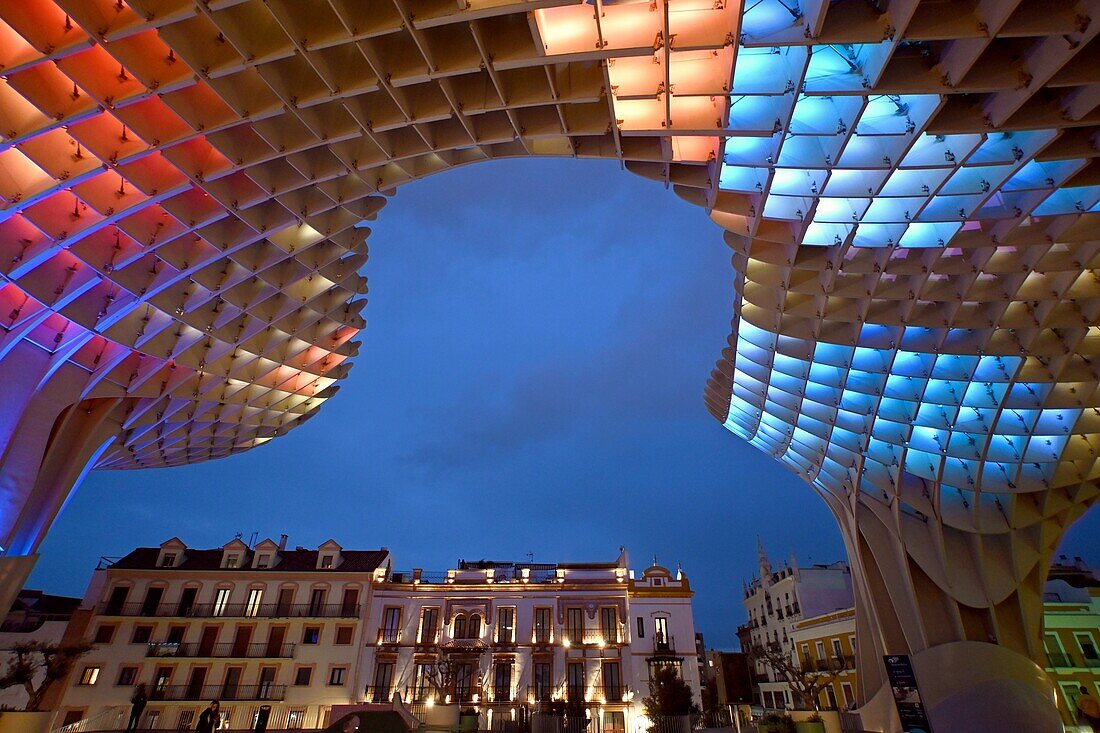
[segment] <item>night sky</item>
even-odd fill
[[[460,558],[554,561],[613,561],[624,544],[638,570],[656,558],[670,568],[681,562],[696,591],[696,623],[712,648],[733,647],[742,613],[740,587],[755,571],[757,534],[775,560],[796,553],[803,564],[845,558],[838,530],[824,505],[796,476],[723,429],[708,413],[701,398],[705,382],[728,337],[733,296],[730,252],[704,211],[607,161],[524,160],[484,163],[403,187],[373,224],[367,272],[370,290],[360,356],[340,392],[309,423],[255,450],[225,459],[176,469],[92,472],[49,534],[29,586],[80,596],[100,556],[115,556],[177,536],[193,547],[217,547],[235,537],[290,535],[290,545],[316,546],[331,537],[348,548],[388,547],[398,568],[446,569]],[[1100,514],[1094,512],[1072,529],[1061,551],[1100,564]]]

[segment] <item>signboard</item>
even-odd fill
[[[920,695],[910,659],[907,655],[886,655],[883,659],[902,729],[906,733],[933,733],[926,715],[925,708]]]

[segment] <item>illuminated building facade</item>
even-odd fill
[[[616,562],[542,564],[502,562],[467,562],[440,574],[417,570],[393,573],[374,587],[367,625],[370,641],[362,667],[367,701],[383,702],[398,694],[415,710],[439,703],[456,703],[478,710],[481,730],[501,729],[522,715],[546,714],[555,704],[591,721],[589,730],[599,733],[645,733],[649,725],[642,706],[653,670],[672,666],[692,690],[697,705],[701,699],[689,579],[682,573],[653,564],[636,577],[623,552]],[[439,673],[441,663],[447,665],[447,675]]]
[[[1100,399],[1096,392],[1100,280],[1093,274],[1100,182],[1096,161],[1100,12],[1097,1],[803,0],[400,0],[366,3],[355,0],[21,0],[0,6],[0,494],[1,602],[14,597],[46,529],[89,469],[178,465],[231,454],[270,440],[314,415],[358,353],[368,223],[401,183],[463,165],[501,157],[545,155],[612,158],[700,205],[722,229],[734,255],[734,332],[705,392],[708,407],[727,428],[792,468],[829,504],[844,533],[855,581],[861,679],[869,720],[887,720],[880,655],[910,653],[917,667],[968,670],[925,693],[938,731],[962,714],[989,726],[1025,720],[1036,730],[1053,729],[1056,717],[1038,661],[1043,579],[1060,536],[1094,501]],[[1015,707],[984,708],[979,690],[1011,692]]]

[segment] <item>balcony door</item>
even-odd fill
[[[231,655],[236,658],[244,658],[249,656],[248,652],[254,627],[248,626],[238,626],[236,632],[232,646]]]
[[[186,690],[185,699],[195,700],[199,700],[204,698],[203,690],[205,683],[208,670],[206,667],[196,667],[192,669]]]
[[[202,629],[197,656],[202,657],[209,657],[213,656],[214,649],[219,631],[219,627],[215,626],[207,626]]]
[[[294,588],[282,588],[279,592],[276,607],[276,615],[282,617],[286,617],[290,615],[294,594]]]
[[[129,592],[129,587],[115,587],[112,591],[104,610],[104,615],[112,616],[121,614],[125,605]]]
[[[270,628],[265,654],[266,657],[273,658],[282,656],[282,648],[284,643],[286,632],[286,627],[280,626],[274,626]]]
[[[198,589],[193,587],[183,588],[177,607],[176,615],[182,617],[190,616],[195,605]]]
[[[567,673],[567,700],[570,702],[579,702],[584,700],[585,694],[585,669],[583,663],[569,663]]]
[[[269,699],[275,679],[276,671],[276,667],[263,667],[260,672],[258,692],[257,698],[262,700]]]
[[[239,667],[231,667],[226,669],[220,697],[223,700],[233,700],[237,699],[239,691],[242,669]]]
[[[341,606],[341,616],[346,618],[358,616],[359,589],[355,588],[349,588],[344,590]]]
[[[142,604],[140,612],[142,616],[155,616],[159,608],[164,592],[164,587],[153,587],[148,589]]]

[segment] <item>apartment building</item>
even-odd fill
[[[589,719],[601,733],[644,733],[641,701],[656,668],[674,667],[699,699],[700,684],[689,578],[655,563],[636,576],[623,550],[615,562],[543,564],[481,561],[461,563],[447,571],[394,571],[389,550],[348,550],[331,540],[314,549],[288,549],[283,541],[265,540],[251,547],[238,538],[218,549],[194,549],[175,537],[158,547],[140,548],[96,570],[82,604],[82,635],[96,646],[78,665],[64,687],[59,721],[115,717],[127,706],[137,684],[146,685],[150,699],[140,726],[150,729],[192,729],[199,713],[214,698],[221,702],[222,728],[251,729],[264,705],[270,707],[269,729],[308,729],[327,726],[333,706],[391,702],[396,694],[415,711],[449,704],[477,712],[482,729],[509,729],[509,723],[555,707]]]
[[[71,674],[61,704],[62,720],[93,718],[116,706],[127,706],[137,684],[145,684],[150,697],[141,725],[150,729],[189,729],[210,699],[221,700],[222,728],[251,728],[262,705],[271,705],[270,728],[305,728],[322,726],[332,705],[354,702],[360,698],[353,681],[366,639],[364,622],[372,581],[390,567],[388,550],[346,550],[331,540],[314,549],[287,549],[285,535],[279,544],[269,539],[250,547],[239,538],[217,549],[193,549],[175,537],[156,548],[140,548],[95,571],[82,605],[92,613],[85,636],[96,645]]]
[[[850,608],[854,603],[851,573],[847,563],[841,561],[800,567],[795,557],[775,568],[758,540],[759,575],[743,586],[743,603],[749,621],[739,632],[743,648],[776,646],[793,659],[796,653],[793,635],[796,625],[804,620]],[[758,661],[752,665],[753,678],[761,704],[768,708],[784,709],[793,705],[794,701],[788,683],[768,665]]]
[[[419,570],[392,573],[374,586],[367,628],[376,631],[361,668],[370,676],[361,681],[368,700],[383,701],[398,693],[413,706],[454,703],[478,711],[481,729],[505,729],[518,718],[561,705],[592,720],[589,730],[607,733],[641,733],[646,726],[640,701],[648,694],[650,676],[657,667],[673,666],[698,697],[700,687],[691,604],[692,590],[685,574],[653,564],[636,577],[622,552],[616,562],[543,564],[483,561],[458,563],[458,567],[437,574]]]
[[[850,709],[856,702],[856,681],[855,658],[856,641],[854,608],[848,608],[796,621],[790,636],[801,669],[804,673],[821,675],[830,678],[830,682],[819,694],[818,704],[821,709]],[[765,694],[764,705],[770,707],[767,698]]]

